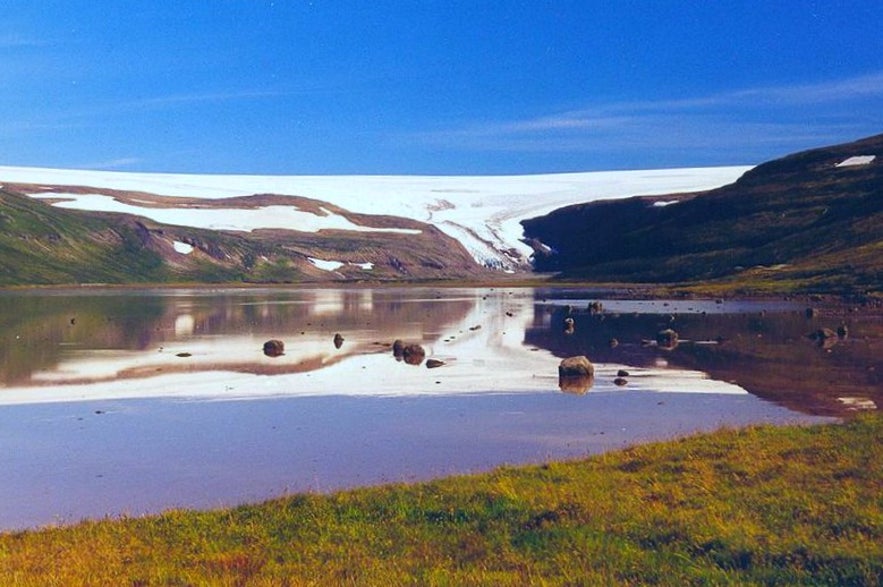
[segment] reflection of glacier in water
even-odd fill
[[[136,348],[98,348],[89,337],[67,341],[53,363],[35,366],[25,385],[8,384],[0,396],[0,404],[109,399],[163,397],[226,399],[320,395],[389,395],[540,392],[557,390],[557,359],[549,350],[525,344],[526,331],[537,328],[555,332],[548,308],[554,308],[557,301],[538,303],[533,289],[502,290],[450,289],[432,290],[308,289],[273,293],[266,299],[244,292],[162,294],[163,311],[138,325],[145,332]],[[702,372],[652,366],[630,366],[613,361],[597,363],[593,392],[614,391],[617,371],[630,369],[630,389],[645,391],[726,393],[746,393],[736,385],[709,379]],[[392,360],[390,346],[397,339],[422,345],[430,358],[445,362],[440,369],[413,369]],[[267,357],[260,351],[266,338],[282,339],[286,345],[283,356]],[[338,331],[345,339],[339,350],[331,341]]]
[[[819,421],[757,398],[734,385],[710,379],[700,371],[668,367],[661,352],[626,339],[613,351],[606,345],[608,322],[586,323],[580,315],[573,337],[560,332],[561,305],[547,293],[528,289],[387,289],[338,290],[128,291],[0,293],[0,444],[0,471],[0,530],[123,514],[138,515],[176,507],[210,508],[270,498],[289,492],[318,491],[487,470],[497,466],[569,458],[726,425]],[[596,364],[594,387],[585,395],[564,394],[558,390],[557,367],[561,355],[586,351]],[[389,346],[397,338],[424,346],[426,357],[446,362],[435,369],[395,361]],[[286,354],[275,359],[262,355],[262,343],[270,337],[286,340]],[[638,315],[629,334],[633,339],[655,324]],[[620,389],[612,382],[621,368],[629,371],[628,386]],[[332,337],[339,332],[346,340],[336,349]]]

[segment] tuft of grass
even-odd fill
[[[643,446],[578,461],[514,468],[408,486],[392,485],[321,496],[306,494],[222,511],[204,512],[173,511],[156,517],[81,523],[75,526],[0,535],[0,583],[14,585],[375,585],[756,584],[775,585],[822,584],[871,585],[883,582],[883,417],[874,413],[844,424],[809,427],[751,427]]]

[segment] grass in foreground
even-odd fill
[[[173,512],[157,517],[81,524],[73,527],[0,535],[0,585],[284,585],[329,584],[385,585],[542,584],[808,584],[875,585],[883,582],[883,417],[873,414],[843,425],[785,428],[757,427],[644,446],[580,461],[501,470],[485,475],[453,478],[426,484],[365,489],[328,496],[304,495],[218,512]]]

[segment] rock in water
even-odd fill
[[[594,367],[587,357],[581,355],[566,358],[561,361],[558,368],[559,372],[559,377],[594,377]]]
[[[416,366],[420,365],[425,357],[425,351],[422,346],[415,344],[407,344],[402,350],[402,358],[405,363]]]
[[[675,348],[678,345],[679,339],[678,333],[672,329],[665,329],[656,334],[656,341],[659,346],[664,348],[671,349]]]
[[[276,357],[280,356],[284,354],[284,342],[280,340],[272,339],[265,342],[263,346],[263,353],[267,356],[272,357]]]
[[[336,349],[340,349],[345,339],[344,338],[340,333],[336,333],[333,339],[333,343]]]
[[[559,387],[562,392],[573,394],[582,395],[587,393],[594,383],[594,377],[588,376],[559,376]]]

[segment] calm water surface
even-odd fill
[[[750,375],[744,385],[738,373],[757,374],[739,340],[758,345],[757,326],[771,343],[790,344],[808,328],[798,306],[791,303],[604,299],[602,294],[572,290],[498,289],[387,289],[195,290],[26,292],[0,294],[0,495],[0,530],[124,514],[139,515],[175,507],[218,507],[303,491],[324,492],[352,486],[415,480],[594,453],[645,441],[758,422],[820,422],[835,414],[814,404],[756,390]],[[556,375],[560,357],[587,353],[597,369],[589,388],[564,394]],[[445,362],[437,369],[396,360],[390,347],[395,339],[422,345],[427,357]],[[675,349],[661,349],[651,340],[665,326],[678,329],[683,342]],[[798,351],[828,362],[840,352],[800,343]],[[285,355],[270,358],[261,352],[264,340],[284,340]],[[569,311],[576,331],[565,334],[562,324]],[[602,312],[588,312],[588,303],[599,299]],[[833,396],[826,405],[846,404]]]

